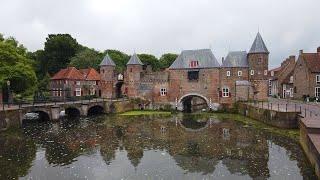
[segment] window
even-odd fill
[[[76,96],[81,96],[81,88],[76,88]]]
[[[229,97],[229,88],[226,87],[222,89],[222,97]]]
[[[92,85],[96,85],[97,84],[96,81],[92,81]]]
[[[254,70],[251,70],[250,73],[250,75],[254,75]]]
[[[264,70],[264,75],[267,76],[268,74],[268,70]]]
[[[160,91],[160,95],[162,96],[166,96],[167,94],[167,89],[165,88],[161,88]]]
[[[238,71],[238,76],[242,76],[242,71]]]
[[[61,98],[62,94],[62,89],[61,87],[58,91],[58,96],[60,96]]]
[[[316,83],[320,83],[320,75],[316,75]]]
[[[80,81],[76,81],[76,85],[80,85]]]
[[[290,83],[293,83],[293,76],[290,76]]]
[[[227,77],[230,77],[231,76],[231,72],[229,71],[227,71]]]
[[[293,88],[290,88],[290,97],[293,97]]]
[[[198,67],[199,63],[198,61],[190,61],[189,66],[190,68],[194,68]]]
[[[271,71],[271,75],[273,78],[274,74],[274,71]]]
[[[320,87],[315,87],[315,97],[320,97]]]
[[[269,86],[272,86],[272,82],[270,78],[269,81]]]
[[[90,90],[90,95],[95,95],[96,94],[96,90],[93,88],[91,89]]]
[[[188,74],[188,79],[192,81],[197,81],[199,78],[199,71],[189,71]]]

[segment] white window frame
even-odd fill
[[[316,75],[316,83],[320,83],[320,75]]]
[[[290,83],[293,83],[294,80],[293,76],[290,76]]]
[[[76,91],[76,95],[77,97],[81,96],[81,88],[76,88],[75,91]]]
[[[254,70],[251,70],[250,72],[250,76],[251,74],[253,77],[254,73]]]
[[[315,87],[315,97],[320,97],[320,87]]]
[[[231,75],[231,71],[227,71],[226,75],[227,73],[227,77],[230,77]]]
[[[273,78],[274,74],[274,71],[271,71],[271,75]]]
[[[242,71],[238,71],[238,76],[241,77],[242,75]]]
[[[90,95],[95,95],[96,93],[96,92],[95,88],[91,88],[90,91]]]
[[[76,85],[80,85],[81,84],[80,81],[76,81]]]
[[[293,97],[293,88],[288,89],[290,90],[290,97]]]
[[[92,85],[97,85],[96,81],[92,81]]]
[[[167,94],[167,89],[165,88],[160,88],[160,96],[166,96]]]
[[[222,87],[222,97],[230,97],[230,91],[228,87],[224,87],[223,89]]]
[[[264,75],[267,76],[268,74],[268,70],[264,70]]]

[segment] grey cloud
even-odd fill
[[[2,0],[0,15],[0,32],[8,36],[14,36],[30,50],[41,49],[48,33],[69,33],[82,44],[100,50],[111,48],[121,50],[131,54],[135,51],[139,53],[151,53],[159,56],[166,52],[173,52],[178,53],[184,49],[198,49],[211,47],[218,60],[232,50],[244,50],[248,51],[259,28],[262,36],[270,52],[270,67],[275,67],[285,58],[292,54],[297,54],[299,49],[305,49],[305,51],[315,51],[316,47],[320,46],[320,38],[319,33],[320,27],[318,9],[320,5],[320,0],[245,0],[239,1],[233,0],[124,0],[51,0]]]

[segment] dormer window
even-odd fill
[[[192,68],[197,68],[199,66],[199,62],[197,61],[193,61],[195,60],[191,61],[190,60],[189,67]]]

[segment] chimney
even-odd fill
[[[294,55],[290,55],[292,56],[289,56],[290,62],[291,64],[293,62],[294,64],[295,60],[295,56]]]
[[[303,50],[300,50],[299,53],[299,55],[302,55],[303,54]]]
[[[224,57],[222,57],[222,65],[224,62]]]
[[[317,53],[320,53],[320,47],[317,48]]]

